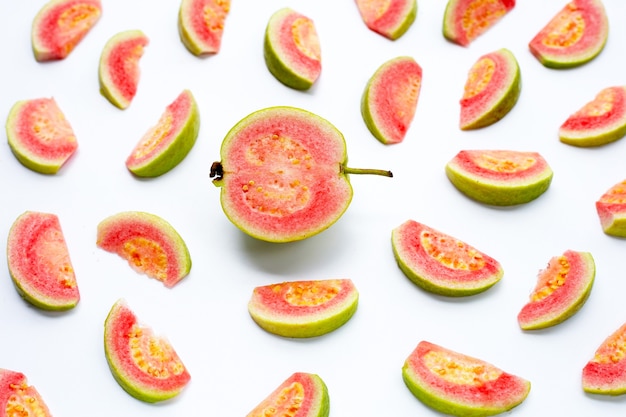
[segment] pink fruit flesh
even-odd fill
[[[596,208],[602,227],[605,231],[610,231],[614,226],[618,226],[616,231],[618,236],[626,236],[626,179],[621,182],[616,184],[606,191],[596,203]]]
[[[185,30],[190,42],[194,44],[194,48],[197,55],[211,54],[215,54],[219,52],[223,35],[225,21],[230,9],[230,0],[182,0],[180,12],[184,23]]]
[[[267,415],[302,417],[319,417],[328,415],[328,406],[327,389],[321,379],[316,375],[300,372],[296,372],[279,385],[275,390],[252,410],[246,417],[269,416]]]
[[[41,417],[50,417],[51,413],[36,388],[28,384],[26,376],[22,373],[0,368],[0,410],[2,410],[2,415],[8,417],[34,416]]]
[[[515,7],[515,0],[450,0],[446,12],[444,23],[444,32],[449,39],[456,43],[463,46],[467,46],[503,18],[509,12]]]
[[[454,163],[460,171],[464,171],[484,180],[497,184],[501,182],[511,186],[517,183],[527,183],[531,178],[542,176],[547,168],[547,161],[537,153],[533,152],[524,152],[501,150],[462,150],[454,157]]]
[[[401,27],[405,25],[412,23],[412,21],[407,22],[407,18],[411,13],[415,13],[414,9],[416,6],[414,0],[395,0],[383,1],[361,0],[355,0],[362,18],[366,25],[369,29],[390,39],[395,39],[402,35],[408,27]]]
[[[626,351],[626,324],[623,325],[603,341],[596,351],[593,358],[584,366],[582,373],[582,386],[585,391],[593,393],[619,395],[626,393],[626,360],[623,352]]]

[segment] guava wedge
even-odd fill
[[[5,125],[8,143],[14,155],[21,164],[34,171],[44,174],[56,174],[75,152],[78,146],[77,140],[73,130],[54,98],[39,98],[18,101],[12,106]]]
[[[626,179],[614,185],[602,195],[596,203],[596,210],[604,233],[611,236],[620,237],[626,237]]]
[[[152,403],[164,401],[179,395],[191,379],[190,374],[171,344],[165,337],[156,335],[151,328],[140,323],[136,315],[129,307],[124,299],[119,299],[113,305],[105,321],[104,328],[104,340],[105,356],[113,376],[122,388],[132,396],[142,401]]]
[[[553,177],[553,172],[547,162],[539,153],[510,150],[462,150],[446,164],[445,168],[448,179],[457,189],[471,199],[485,204],[497,206],[510,206],[528,203],[542,195],[549,187]]]
[[[98,21],[102,13],[102,5],[100,0],[49,0],[39,11],[32,22],[31,35],[32,47],[36,61],[42,62],[65,59],[83,39]]]
[[[506,412],[521,404],[528,396],[531,386],[530,382],[521,377],[506,372],[489,363],[426,341],[420,341],[403,365],[402,374],[405,384],[413,395],[423,403],[436,411],[455,416],[490,416]]]
[[[591,253],[568,250],[561,255],[551,258],[546,268],[539,273],[536,285],[530,296],[528,301],[523,307],[517,317],[520,328],[524,330],[535,330],[554,326],[568,319],[581,309],[590,295],[593,286],[595,275],[595,263]]]
[[[59,220],[57,215],[48,213],[26,211],[15,220],[9,231],[7,245],[7,260],[9,272],[18,293],[27,301],[33,305],[44,310],[61,311],[72,309],[77,305],[80,299],[79,289],[67,246]]]
[[[220,50],[224,29],[225,22],[230,10],[231,0],[181,0],[178,17],[178,27],[180,38],[184,46],[195,56],[201,56],[217,54]]]
[[[144,48],[150,43],[148,38],[141,30],[127,30],[113,35],[106,43],[101,54],[99,65],[99,81],[101,94],[114,105],[121,109],[126,109],[131,103],[137,92],[140,76],[139,62],[144,52]]]
[[[412,57],[400,56],[387,61],[380,66],[368,81],[361,100],[361,114],[366,125],[372,134],[383,144],[395,144],[403,141],[414,117],[422,84],[422,68]]]
[[[290,376],[250,412],[246,417],[264,417],[269,415],[297,417],[328,417],[330,412],[330,404],[328,390],[326,385],[322,379],[316,374],[301,372],[296,372]]]
[[[262,328],[270,333],[285,337],[298,338],[306,338],[324,335],[335,330],[343,325],[353,316],[357,309],[358,299],[358,292],[352,281],[348,279],[329,279],[327,280],[315,280],[284,282],[256,287],[248,304],[248,311],[253,320]]]
[[[28,384],[28,380],[23,373],[6,369],[0,369],[0,408],[2,417],[17,417],[24,416],[51,417],[52,415],[37,389],[33,386]]]
[[[502,119],[513,109],[519,98],[521,91],[521,74],[518,62],[512,52],[505,47],[496,51],[483,55],[475,62],[469,71],[464,88],[463,96],[460,102],[460,120],[459,125],[462,130],[469,130],[481,128],[491,125]]]
[[[183,161],[193,147],[198,137],[200,126],[200,117],[198,107],[194,97],[190,90],[185,89],[173,102],[168,105],[156,124],[149,129],[139,141],[126,160],[126,166],[128,170],[138,177],[157,177],[170,171]]]
[[[515,7],[515,0],[448,0],[444,14],[443,23],[443,36],[448,40],[459,45],[467,47],[477,38],[491,28]]]
[[[212,163],[210,175],[215,186],[221,188],[220,196],[222,209],[229,220],[242,231],[255,238],[270,242],[290,242],[304,239],[324,231],[337,221],[349,207],[353,194],[348,174],[371,174],[392,177],[392,172],[375,169],[359,169],[347,167],[346,143],[343,134],[327,120],[306,110],[287,106],[278,106],[258,110],[245,117],[229,130],[222,143],[220,153],[221,161]]]
[[[428,292],[448,296],[467,296],[477,294],[485,291],[500,281],[503,275],[503,269],[499,262],[475,248],[466,243],[423,224],[413,220],[409,220],[392,230],[392,247],[394,255],[399,267],[410,280]]]
[[[396,40],[406,33],[415,21],[417,15],[418,7],[416,0],[356,0],[356,4],[363,21],[370,30],[379,34],[391,40]]]
[[[624,353],[626,350],[626,324],[623,324],[602,342],[595,352],[594,356],[584,367],[582,371],[582,387],[584,391],[592,394],[613,395],[613,396],[626,394],[626,362]]]
[[[97,227],[97,246],[104,250],[118,255],[127,261],[134,270],[162,282],[166,287],[171,288],[188,275],[191,269],[192,262],[187,246],[182,238],[172,225],[159,216],[150,213],[137,211],[125,211],[110,216],[101,221]]]
[[[309,90],[320,76],[322,68],[321,61],[321,49],[318,34],[313,20],[290,8],[286,7],[278,10],[270,18],[266,27],[264,41],[264,56],[266,65],[271,74],[279,81],[288,87],[298,90]]]
[[[570,68],[582,65],[594,59],[603,49],[608,38],[609,26],[606,10],[601,0],[572,0],[563,7],[532,39],[529,43],[530,52],[547,68]]]

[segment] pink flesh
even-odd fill
[[[282,60],[286,61],[288,67],[293,68],[295,72],[310,80],[316,80],[319,76],[321,72],[321,60],[317,57],[312,57],[305,54],[298,48],[294,40],[293,33],[293,26],[295,21],[299,19],[307,19],[313,27],[313,22],[307,17],[296,12],[292,12],[287,14],[283,14],[282,19],[276,22],[276,28],[271,30],[276,30],[279,43],[278,49]]]
[[[26,416],[37,415],[37,417],[48,417],[51,415],[47,406],[34,386],[29,386],[26,376],[22,373],[0,368],[0,408],[3,416],[14,417],[25,415]],[[11,410],[14,414],[7,415],[7,407],[10,401],[15,401],[17,406],[19,404],[25,408],[19,411],[27,414],[17,414],[18,410]]]
[[[582,380],[584,388],[592,388],[604,390],[626,390],[626,360],[620,353],[623,349],[626,338],[626,324],[624,324],[606,339],[602,343],[596,351],[593,359],[589,361],[583,369],[582,376]]]
[[[358,6],[362,17],[368,28],[378,33],[388,36],[393,32],[401,25],[402,25],[407,15],[407,11],[411,9],[410,0],[391,0],[387,8],[382,15],[379,15],[378,10],[370,10],[369,4],[372,1],[364,0],[356,0]]]
[[[313,380],[309,374],[299,372],[292,375],[282,383],[246,416],[253,417],[264,415],[275,415],[272,413],[264,414],[264,410],[272,409],[274,411],[278,411],[277,416],[281,416],[308,417],[315,417],[319,411],[316,406],[321,394],[318,384]],[[292,414],[293,410],[282,410],[281,408],[293,404],[289,401],[285,402],[284,393],[283,391],[295,384],[300,384],[304,392],[304,396],[298,406],[298,410],[296,414]]]
[[[623,181],[613,186],[605,193],[602,196],[596,203],[596,209],[602,225],[606,229],[618,218],[622,218],[626,217],[626,180]]]
[[[610,100],[607,102],[598,102],[598,107],[602,107],[607,110],[600,112],[596,111],[590,114],[584,108],[570,116],[562,125],[561,129],[567,131],[579,132],[599,130],[600,132],[609,130],[615,126],[626,123],[626,87],[610,87],[601,91],[598,95],[605,94],[610,95]],[[593,100],[589,105],[594,105]]]
[[[123,40],[113,47],[108,56],[107,69],[113,85],[117,93],[127,101],[130,102],[136,94],[140,75],[138,64],[138,60],[142,53],[142,49],[148,44],[148,39],[144,36]]]
[[[523,170],[512,172],[504,172],[485,168],[478,166],[475,162],[475,158],[484,153],[498,156],[499,151],[488,151],[466,150],[458,153],[453,160],[458,169],[471,175],[482,179],[496,181],[524,181],[531,178],[540,176],[548,167],[546,162],[538,153],[530,152],[523,152],[505,151],[508,152],[513,152],[517,155],[525,155],[535,160],[534,164]]]
[[[450,17],[455,19],[452,22],[454,29],[453,31],[457,42],[463,46],[467,46],[499,21],[507,13],[515,7],[515,0],[453,0],[456,4],[456,11]],[[486,18],[479,15],[473,15],[472,19],[477,26],[474,33],[468,33],[463,26],[464,17],[466,10],[472,6],[483,4],[488,8],[483,10],[479,6],[478,10],[484,11],[488,10],[490,14],[502,14],[499,16],[493,16]]]
[[[218,5],[216,0],[191,0],[185,10],[183,10],[185,20],[189,20],[194,41],[202,44],[202,48],[208,53],[216,53],[220,50],[224,22],[228,11],[224,12],[222,8]],[[217,27],[209,27],[205,18],[205,9],[209,9],[214,10],[221,15],[221,24]]]

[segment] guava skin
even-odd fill
[[[626,394],[626,362],[620,352],[624,347],[624,340],[626,340],[626,324],[623,324],[602,342],[595,352],[594,356],[584,367],[582,371],[582,387],[585,392],[592,394],[617,396]]]
[[[418,5],[416,0],[393,0],[388,2],[386,10],[380,14],[380,9],[383,2],[374,2],[367,0],[355,0],[363,21],[369,29],[391,40],[397,40],[406,33],[413,24],[416,19],[418,11]]]

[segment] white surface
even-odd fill
[[[0,115],[6,115],[16,100],[53,96],[76,131],[80,150],[57,176],[42,176],[18,164],[5,141],[0,148],[0,236],[6,236],[13,221],[26,209],[58,214],[77,275],[82,298],[75,310],[62,314],[45,314],[29,306],[16,294],[2,259],[0,286],[0,367],[21,371],[38,388],[54,416],[244,416],[293,371],[317,372],[329,386],[332,416],[398,416],[437,415],[412,396],[401,379],[401,365],[421,339],[480,358],[532,381],[530,396],[510,414],[521,416],[622,416],[625,398],[604,398],[585,395],[580,386],[581,370],[600,343],[626,320],[623,297],[626,286],[623,259],[626,242],[603,235],[593,204],[609,187],[625,178],[623,140],[599,149],[578,149],[559,143],[556,131],[565,118],[606,86],[623,84],[626,2],[605,0],[611,25],[608,43],[599,58],[580,68],[564,71],[546,69],[528,52],[527,43],[566,1],[522,1],[498,24],[465,49],[444,40],[441,34],[444,0],[420,0],[417,21],[401,39],[392,42],[366,29],[353,1],[233,1],[220,54],[206,59],[194,58],[180,43],[176,26],[178,1],[105,0],[102,19],[65,61],[42,64],[35,62],[30,47],[30,23],[45,0],[0,3],[0,37],[4,56],[0,86]],[[354,200],[345,215],[327,231],[300,243],[277,245],[256,241],[239,232],[224,216],[219,205],[219,190],[212,185],[208,171],[229,128],[248,113],[272,105],[294,105],[317,113],[335,124],[346,136],[351,166],[392,169],[395,178],[353,176]],[[410,218],[463,240],[501,261],[506,274],[500,283],[482,295],[460,299],[438,298],[415,287],[397,267],[390,246],[390,230]],[[193,377],[189,385],[177,399],[157,405],[145,404],[129,396],[115,383],[107,367],[102,346],[103,322],[112,304],[123,296],[143,322],[170,339]],[[263,332],[248,316],[246,305],[254,286],[289,280],[351,277],[360,292],[360,307],[351,321],[331,334],[311,340],[286,340]],[[495,148],[539,151],[556,173],[550,189],[534,203],[500,210],[478,204],[458,193],[445,178],[444,166],[460,149]],[[190,275],[173,290],[131,270],[123,260],[95,247],[96,225],[105,217],[123,210],[143,210],[162,216],[175,227],[187,242],[194,263]],[[597,263],[597,278],[589,301],[577,315],[555,328],[526,334],[518,328],[516,317],[536,282],[537,272],[566,249],[591,251]],[[412,55],[423,68],[423,84],[415,118],[404,143],[386,147],[372,137],[361,120],[359,101],[366,81],[382,62],[399,55]],[[307,92],[292,91],[274,79],[264,65],[261,39],[270,14],[287,5],[314,19],[322,47],[323,72],[315,87]],[[202,121],[199,140],[184,162],[168,174],[152,180],[137,180],[126,169],[123,163],[134,145],[184,87],[192,90],[199,104]],[[503,47],[511,49],[521,65],[523,84],[521,98],[512,112],[496,125],[470,133],[458,130],[458,105],[468,69],[480,55]],[[140,28],[151,40],[140,63],[142,72],[138,94],[128,110],[117,110],[98,93],[97,68],[101,48],[113,33]]]

